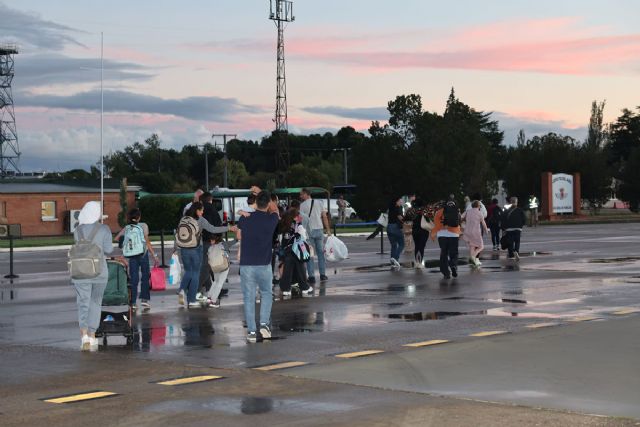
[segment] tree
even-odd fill
[[[579,165],[578,169],[581,174],[581,187],[582,197],[588,201],[594,213],[608,198],[610,194],[612,181],[612,175],[609,167],[607,163],[607,158],[604,148],[607,136],[604,125],[603,118],[603,114],[605,105],[604,101],[598,103],[595,99],[592,103],[590,119],[587,138],[579,150]]]
[[[227,165],[227,182],[229,188],[242,188],[245,184],[249,176],[247,171],[243,162],[233,159],[229,159]],[[222,187],[224,182],[224,177],[225,159],[218,159],[210,173],[212,185]]]

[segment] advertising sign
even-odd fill
[[[552,213],[574,213],[573,196],[573,176],[566,174],[552,174]]]

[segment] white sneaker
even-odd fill
[[[520,259],[519,253],[514,251],[514,257],[516,261],[519,261]]]
[[[396,259],[392,258],[391,259],[391,263],[393,267],[397,268],[401,268],[401,264]]]
[[[416,261],[415,268],[418,269],[423,269],[425,268],[423,263],[421,262]]]
[[[98,339],[94,337],[89,337],[89,351],[94,352],[98,351],[99,343]]]
[[[199,291],[196,295],[196,301],[205,302],[207,298],[206,295],[205,295],[200,292]]]
[[[199,301],[194,301],[196,302],[191,302],[188,304],[188,308],[200,308],[202,307],[202,303]]]
[[[90,349],[90,337],[87,335],[83,335],[81,341],[81,351],[89,351]]]
[[[290,291],[283,291],[282,293],[282,297],[285,298],[291,298],[292,294],[292,292]]]
[[[313,293],[313,287],[309,286],[310,287],[306,290],[303,290],[302,293],[303,296],[308,296]]]
[[[479,258],[475,258],[474,261],[475,265],[478,266],[478,267],[482,265],[482,263],[481,263]]]

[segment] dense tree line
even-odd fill
[[[334,133],[305,135],[273,134],[256,141],[235,139],[227,143],[228,185],[233,188],[245,188],[255,184],[266,188],[289,186],[317,186],[328,188],[344,182],[344,149],[348,154],[349,183],[359,186],[353,204],[363,218],[372,218],[385,208],[392,197],[415,192],[428,200],[440,200],[452,193],[458,196],[480,194],[485,200],[498,191],[498,181],[502,180],[507,193],[525,199],[531,194],[540,195],[540,174],[545,171],[573,173],[581,172],[583,197],[595,207],[599,206],[615,192],[636,210],[640,202],[640,106],[634,111],[625,109],[614,123],[603,124],[604,102],[593,102],[587,136],[581,141],[554,132],[529,138],[521,131],[517,141],[506,143],[498,122],[487,112],[479,111],[459,100],[452,88],[442,114],[423,110],[421,96],[414,94],[399,96],[388,103],[389,120],[385,125],[374,120],[367,136],[347,126]],[[129,183],[141,184],[147,191],[157,193],[182,192],[205,186],[205,146],[187,145],[180,150],[162,148],[160,138],[154,134],[143,142],[136,142],[105,159],[106,170],[112,178],[128,178]],[[209,144],[209,187],[223,185],[224,156],[219,148]],[[68,178],[80,179],[95,176],[98,171],[94,166],[90,172],[76,170],[67,172]],[[281,147],[288,147],[287,168],[282,166]]]

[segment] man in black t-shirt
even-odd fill
[[[263,339],[271,338],[270,322],[272,301],[272,276],[273,272],[271,264],[273,235],[278,223],[278,215],[274,213],[268,213],[268,207],[271,200],[269,191],[262,191],[256,196],[257,210],[248,216],[240,218],[237,229],[241,230],[240,267],[241,286],[243,294],[244,310],[247,327],[247,341],[251,343],[256,342],[256,321],[255,317],[256,289],[260,289],[261,296],[260,311],[260,333]]]

